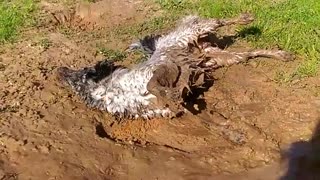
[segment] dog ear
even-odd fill
[[[137,42],[135,42],[129,45],[129,47],[125,50],[128,51],[140,50],[149,55],[152,55],[153,53],[156,49],[156,43],[159,38],[163,36],[159,35],[152,34],[144,37]]]
[[[148,35],[144,37],[144,38],[140,40],[140,42],[144,50],[148,53],[152,54],[156,49],[156,44],[157,40],[162,36],[160,35],[150,34],[152,35]]]
[[[92,67],[85,68],[84,70],[87,69],[84,73],[86,73],[85,75],[87,80],[91,79],[92,80],[96,83],[109,76],[116,70],[120,68],[126,68],[124,67],[119,65],[115,65],[114,60],[106,59],[107,60],[100,61],[97,63]]]

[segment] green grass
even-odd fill
[[[162,16],[153,18],[142,23],[137,24],[130,26],[121,26],[119,27],[114,29],[111,33],[113,33],[114,36],[121,36],[126,39],[128,35],[130,38],[131,36],[138,37],[142,37],[148,34],[153,33],[159,32],[159,30],[167,29],[168,27],[172,26],[177,19],[177,17],[176,16],[172,16],[168,15],[170,16]]]
[[[127,56],[127,54],[121,51],[111,49],[103,47],[102,47],[98,49],[97,53],[99,53],[103,55],[104,57],[109,58],[116,61],[123,61]]]
[[[180,12],[190,8],[192,5],[192,1],[184,0],[156,0],[156,2],[160,4],[162,8],[169,10],[174,11],[174,13],[177,13],[177,11],[181,11]]]
[[[276,71],[275,75],[273,79],[273,81],[274,81],[280,84],[285,84],[290,82],[294,79],[295,75],[294,73],[286,73],[286,72],[282,70],[280,71]]]
[[[168,10],[172,16],[177,16],[191,12],[195,12],[201,16],[206,17],[224,17],[222,18],[238,16],[241,12],[249,12],[255,15],[256,20],[252,25],[238,29],[240,35],[255,47],[266,48],[278,47],[294,52],[300,56],[303,60],[295,72],[291,76],[297,76],[301,77],[317,75],[319,67],[320,49],[320,30],[319,26],[320,22],[320,1],[316,0],[275,0],[273,1],[265,0],[198,0],[193,2],[186,0],[155,0],[160,4],[162,8]]]
[[[19,33],[22,27],[28,23],[31,18],[31,14],[35,9],[35,4],[33,0],[14,0],[10,1],[6,0],[0,0],[0,43],[2,43],[14,40],[14,39]]]
[[[136,51],[133,53],[136,58],[133,59],[135,59],[135,63],[137,64],[143,62],[147,60],[147,56],[142,52],[140,51]]]
[[[39,43],[41,47],[45,50],[49,49],[49,48],[52,44],[52,43],[49,39],[45,38],[43,39],[41,39],[40,43]]]

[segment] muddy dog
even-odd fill
[[[147,55],[148,59],[131,69],[120,66],[116,66],[112,60],[108,60],[99,62],[93,67],[88,67],[78,70],[73,70],[66,67],[61,67],[57,69],[59,79],[65,84],[70,87],[86,102],[89,107],[96,108],[107,112],[121,119],[141,118],[148,119],[156,117],[173,117],[183,114],[186,110],[183,105],[183,95],[192,91],[192,87],[201,86],[205,83],[203,77],[219,67],[228,66],[246,61],[249,59],[261,56],[286,61],[293,60],[294,56],[290,53],[279,50],[256,50],[238,53],[226,51],[214,46],[209,42],[204,40],[208,34],[215,33],[219,27],[236,24],[245,25],[251,23],[254,18],[249,14],[242,14],[240,17],[228,19],[206,19],[195,16],[188,16],[182,19],[174,30],[165,35],[153,35],[147,36],[139,41],[130,45],[128,50],[142,49]]]

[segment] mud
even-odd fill
[[[98,1],[94,3],[85,2],[80,2],[77,4],[70,7],[59,6],[55,4],[46,2],[42,2],[42,6],[44,10],[50,13],[50,17],[49,22],[50,22],[56,25],[61,25],[70,28],[85,30],[89,30],[111,28],[125,23],[138,21],[137,20],[145,17],[142,15],[146,15],[149,10],[150,6],[145,6],[145,3],[142,1],[120,1],[104,0],[102,1]],[[136,13],[140,11],[145,13]]]
[[[202,78],[205,74],[204,70],[201,69],[191,68],[192,65],[197,66],[195,65],[199,64],[204,61],[205,57],[203,51],[204,44],[211,44],[206,41],[201,42],[199,38],[196,43],[198,46],[194,45],[190,45],[188,49],[171,49],[167,54],[168,62],[160,66],[153,72],[153,76],[150,80],[147,86],[148,91],[157,97],[158,104],[163,107],[165,106],[170,108],[174,113],[176,115],[183,114],[183,110],[182,105],[187,97],[191,92],[191,88],[194,84],[198,88],[205,84],[205,80],[206,79]],[[198,97],[194,97],[195,99]]]
[[[314,132],[319,114],[320,99],[317,95],[319,80],[311,78],[285,85],[278,84],[273,79],[276,72],[282,70],[289,71],[294,68],[296,62],[285,63],[270,59],[264,59],[246,64],[242,64],[218,70],[213,75],[215,79],[212,86],[205,94],[205,101],[200,99],[195,102],[194,112],[175,119],[155,119],[148,121],[141,120],[118,122],[106,113],[87,108],[73,93],[61,87],[55,76],[56,67],[65,66],[79,68],[95,63],[103,58],[96,54],[96,43],[105,43],[109,28],[73,32],[66,34],[51,24],[43,23],[43,27],[32,28],[25,32],[19,41],[11,45],[1,46],[0,66],[0,179],[149,179],[258,179],[279,179],[286,174],[291,167],[290,163],[281,164],[283,151],[296,145],[298,141],[306,149],[305,154],[310,154],[304,162],[311,166],[316,166],[315,162],[308,164],[308,160],[315,158],[309,150],[316,146],[316,138],[309,140]],[[148,5],[126,1],[117,1],[122,14],[120,20],[112,17],[109,22],[97,20],[108,27],[118,24],[129,24],[143,21],[146,12],[133,9]],[[55,12],[55,7],[64,7],[62,3],[42,2],[45,6],[42,15],[42,19],[50,18],[48,10]],[[108,17],[116,10],[108,0],[98,1]],[[125,41],[119,42],[111,38],[107,45],[116,48],[126,47],[134,37]],[[237,43],[229,47],[235,49],[248,49],[244,43]],[[47,48],[43,43],[42,39],[47,39],[51,44]],[[305,174],[314,172],[305,169]],[[90,35],[96,32],[96,36]]]

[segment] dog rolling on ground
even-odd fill
[[[57,69],[58,77],[65,85],[69,86],[86,102],[89,107],[96,108],[109,113],[121,119],[128,119],[139,118],[150,119],[156,117],[164,117],[171,118],[182,114],[187,111],[184,107],[184,94],[192,91],[191,87],[200,86],[205,82],[201,78],[220,67],[227,66],[243,62],[256,57],[267,57],[284,61],[294,60],[293,54],[279,50],[256,50],[240,53],[223,50],[213,46],[209,41],[203,41],[208,34],[215,33],[218,28],[229,25],[245,25],[253,22],[253,17],[248,14],[243,14],[239,17],[230,19],[206,19],[195,16],[188,16],[184,18],[173,31],[165,35],[153,35],[147,36],[138,42],[131,44],[128,49],[130,52],[140,48],[147,54],[148,60],[137,65],[131,69],[120,66],[116,66],[112,60],[107,60],[99,62],[93,67],[88,67],[78,70],[73,70],[66,67],[61,67]]]

